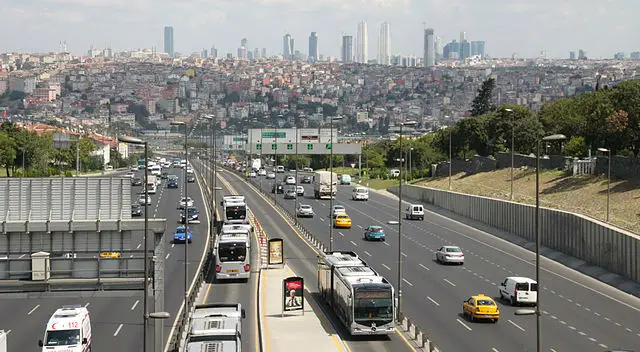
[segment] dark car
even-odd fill
[[[161,175],[161,179],[167,179],[169,175],[168,172],[162,172]]]
[[[194,183],[195,181],[195,176],[193,174],[189,174],[187,177],[187,182],[190,183]]]
[[[179,187],[177,178],[169,178],[167,182],[167,188],[177,188]]]
[[[131,209],[131,216],[142,216],[142,206],[139,204],[132,204]]]
[[[272,193],[277,193],[281,194],[284,193],[284,186],[281,184],[274,184],[272,188],[271,194]]]
[[[199,211],[194,207],[189,207],[187,211],[188,218],[190,222],[194,221],[199,220]],[[180,223],[185,223],[185,215],[184,211],[179,212],[181,213]]]
[[[300,183],[304,183],[308,184],[312,183],[312,177],[310,176],[303,176],[300,181]]]
[[[131,185],[134,186],[141,186],[142,184],[142,179],[139,177],[134,177],[131,181]]]

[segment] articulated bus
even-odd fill
[[[349,331],[351,335],[387,335],[395,332],[395,309],[394,288],[388,281],[369,266],[353,252],[345,252],[336,251],[324,253],[318,257],[318,287],[322,297]]]
[[[247,206],[245,202],[245,197],[241,195],[234,195],[230,196],[224,196],[221,204],[223,208],[224,224],[245,224],[249,222],[247,214]]]
[[[250,278],[251,260],[251,225],[247,224],[231,224],[229,225],[223,225],[220,234],[218,235],[214,245],[215,261],[215,277],[219,280],[225,280],[242,279],[246,281]]]

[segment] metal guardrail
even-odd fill
[[[398,326],[403,329],[402,333],[408,334],[410,340],[419,348],[425,351],[432,352],[441,352],[441,349],[428,337],[427,333],[416,325],[414,320],[409,317],[406,313],[400,311],[401,322]],[[313,232],[308,229],[300,222],[296,221],[296,215],[278,203],[279,204],[273,204],[281,214],[285,215],[285,219],[289,224],[297,229],[304,237],[307,241],[317,249],[323,252],[327,251],[328,247],[325,243],[314,236]],[[270,193],[256,187],[251,182],[247,181],[248,184],[257,192],[261,193],[268,198],[270,197]],[[225,170],[235,174],[237,171],[225,167]]]

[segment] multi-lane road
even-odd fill
[[[535,316],[514,316],[516,308],[499,301],[501,317],[499,324],[472,323],[461,315],[462,301],[479,292],[498,298],[498,285],[508,276],[521,276],[534,277],[534,256],[532,252],[476,229],[432,212],[427,212],[424,221],[403,221],[402,231],[403,289],[403,310],[445,351],[471,350],[476,351],[534,351],[536,344],[536,329]],[[637,349],[640,344],[640,329],[636,323],[640,308],[640,300],[544,257],[542,261],[541,326],[543,351],[602,351],[616,348]],[[353,221],[352,229],[334,229],[334,250],[354,250],[380,273],[396,284],[398,247],[397,226],[386,223],[398,217],[398,200],[372,191],[368,202],[351,201],[351,186],[339,186],[338,195],[333,204],[343,204]],[[312,186],[305,184],[305,196],[298,201],[313,206],[317,216],[311,219],[298,219],[317,237],[328,244],[331,223],[329,217],[329,200],[314,200]],[[440,246],[449,244],[459,245],[467,255],[464,266],[446,266],[434,263],[434,253]],[[388,236],[386,242],[367,242],[362,239],[363,229],[370,225],[383,225]],[[309,252],[294,255],[303,259],[298,266],[311,270],[314,259]],[[266,218],[278,226],[277,214],[271,213],[268,207],[254,203]],[[248,187],[242,185],[244,177],[230,176],[231,172],[225,171],[237,184],[237,188],[246,195],[253,194]],[[295,200],[284,200],[281,194],[277,201],[293,213]],[[273,181],[262,180],[262,187],[270,193]],[[258,179],[250,179],[255,186],[259,187]],[[251,196],[249,201],[256,202],[257,197]],[[268,198],[273,201],[273,193]],[[278,174],[280,180],[284,174]]]
[[[0,328],[10,331],[8,337],[9,351],[38,350],[37,341],[42,338],[47,321],[53,312],[62,305],[79,304],[87,307],[90,312],[92,324],[94,350],[142,351],[142,291],[106,291],[102,292],[27,293],[23,294],[0,294]],[[164,238],[167,243],[167,251],[165,259],[165,310],[171,314],[171,319],[165,321],[164,338],[167,339],[176,314],[180,307],[184,296],[184,244],[171,244],[172,235],[180,216],[176,206],[183,193],[182,181],[177,189],[166,189],[164,180],[155,195],[151,196],[152,202],[149,207],[150,217],[165,218],[167,222],[167,228]],[[193,241],[189,246],[189,282],[191,282],[202,256],[208,223],[204,220],[199,224],[190,225],[194,233]],[[189,183],[189,196],[193,198],[203,217],[205,216],[203,197],[197,183]],[[142,235],[134,242],[132,250],[140,250],[142,246]],[[177,175],[182,180],[183,169],[170,169],[168,173]],[[132,187],[132,199],[137,200],[137,193],[142,191],[142,187]],[[152,346],[153,328],[149,332],[150,347]],[[121,255],[130,255],[123,251]]]

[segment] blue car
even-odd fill
[[[187,238],[188,243],[192,243],[192,232],[190,228],[189,227],[187,236],[185,236],[185,228],[184,226],[180,226],[178,227],[177,227],[174,233],[174,240],[173,238],[174,243],[183,242],[185,242],[185,237],[188,237]]]
[[[370,226],[365,229],[363,238],[366,240],[378,240],[385,241],[385,234],[384,229],[380,226]]]

